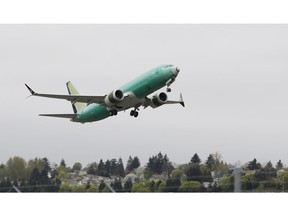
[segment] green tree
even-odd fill
[[[241,177],[242,189],[244,191],[252,191],[256,190],[256,189],[259,185],[259,181],[258,183],[255,179],[255,176],[256,175],[247,173]]]
[[[164,157],[160,151],[157,155],[150,157],[148,162],[146,166],[146,169],[150,170],[152,173],[156,174],[160,174],[164,171],[167,172],[168,177],[174,168],[169,160],[169,159],[165,153]]]
[[[67,183],[62,183],[59,188],[59,192],[72,192],[72,190],[71,186]]]
[[[279,170],[281,170],[283,167],[283,162],[282,164],[281,160],[279,160],[276,165],[276,169]]]
[[[199,182],[211,182],[213,181],[211,173],[211,171],[208,167],[204,165],[200,165],[201,179],[203,179]]]
[[[214,169],[216,162],[212,154],[209,154],[209,155],[205,163],[206,165],[211,171],[214,170]]]
[[[273,166],[270,160],[265,166],[265,167],[261,169],[256,171],[255,173],[255,177],[257,181],[272,181],[275,177],[276,179],[277,173],[277,171]]]
[[[260,165],[258,164],[256,159],[254,158],[253,160],[248,162],[248,167],[246,167],[250,170],[254,170],[262,168],[258,166]]]
[[[202,182],[202,175],[200,169],[200,165],[197,163],[192,163],[188,164],[188,165],[184,171],[184,173],[187,177],[187,180],[190,181],[197,181]]]
[[[128,161],[127,161],[125,170],[129,173],[130,172],[133,170],[132,166],[133,160],[131,156],[129,156]]]
[[[201,190],[201,183],[197,181],[184,181],[181,185],[179,189],[180,192],[200,192]]]
[[[82,169],[82,164],[79,162],[75,162],[72,168],[72,171],[81,171]]]
[[[141,164],[139,159],[136,155],[133,159],[132,164],[132,169],[138,169],[136,168],[140,167]]]
[[[60,179],[62,179],[62,180],[68,177],[68,173],[66,171],[65,167],[61,166],[59,166],[56,168],[57,173],[57,177]]]
[[[151,192],[149,188],[150,184],[150,181],[145,181],[147,182],[142,182],[134,184],[132,188],[132,192]]]
[[[11,180],[15,182],[21,179],[27,179],[26,164],[25,160],[23,158],[16,156],[14,157],[9,159],[6,164],[7,169],[8,173],[7,171],[8,176],[7,177]]]
[[[86,191],[89,192],[98,192],[98,191],[97,187],[93,184],[90,184],[90,186],[88,190]]]
[[[124,186],[124,192],[132,192],[133,183],[131,179],[132,178],[129,178],[125,181]]]
[[[76,185],[71,188],[72,190],[72,192],[86,192],[86,186],[84,185]]]
[[[220,185],[219,185],[222,191],[225,192],[233,192],[234,190],[234,176],[226,176],[222,177],[222,178],[220,182]]]
[[[36,168],[39,170],[40,173],[44,168],[44,164],[42,159],[40,158],[36,158],[32,160],[30,160],[28,161],[28,165],[27,169],[28,177],[28,179],[31,174],[33,169]]]
[[[123,192],[123,188],[122,183],[120,178],[115,178],[114,182],[111,183],[111,187],[117,192]]]
[[[124,177],[125,175],[124,164],[123,166],[122,158],[119,158],[116,164],[115,175],[117,176]]]
[[[171,179],[167,179],[166,184],[165,192],[178,192],[179,188],[181,184],[181,180],[179,178],[173,179],[173,178]]]
[[[177,168],[178,169],[174,169],[171,173],[171,178],[174,179],[179,179],[179,180],[183,179],[184,175],[184,173],[181,169]]]
[[[106,185],[103,190],[102,191],[102,192],[107,193],[111,193],[111,191]]]
[[[161,180],[159,180],[156,184],[156,190],[154,191],[159,192],[165,192],[167,187],[167,181]]]
[[[91,163],[88,167],[87,174],[91,174],[96,175],[97,173],[97,166],[96,162]]]
[[[100,192],[102,192],[106,186],[106,185],[103,180],[102,180],[99,185],[98,190]]]
[[[117,164],[117,160],[116,159],[112,159],[109,164],[110,164],[109,167],[110,165],[109,170],[109,174],[110,176],[114,176],[118,174],[116,174]]]
[[[64,159],[62,159],[60,163],[61,166],[66,167],[66,164]]]
[[[111,165],[110,160],[107,160],[104,165],[104,172],[103,176],[110,177],[111,173]]]
[[[105,169],[104,168],[104,164],[102,159],[101,159],[98,165],[97,172],[98,175],[101,176],[106,176],[107,175]]]
[[[197,153],[195,153],[191,159],[190,162],[192,164],[200,164],[201,163],[201,159],[199,157]]]
[[[280,191],[285,192],[287,192],[288,190],[288,173],[281,173],[283,174],[280,174],[277,176],[277,180],[281,183],[279,184],[280,188],[279,187]]]
[[[134,170],[135,169],[137,169],[140,165],[140,161],[138,157],[136,155],[132,160],[132,158],[130,155],[129,158],[127,162],[126,169],[126,170],[128,173]]]
[[[33,192],[37,191],[38,188],[37,187],[33,187],[33,186],[37,186],[42,184],[41,179],[41,175],[38,169],[38,168],[35,167],[32,171],[30,176],[28,180],[29,185],[32,186],[31,189],[32,193]]]

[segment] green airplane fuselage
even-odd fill
[[[137,104],[144,100],[147,96],[163,87],[167,85],[167,81],[168,82],[175,79],[177,75],[174,74],[171,67],[173,65],[164,65],[153,69],[147,72],[136,78],[120,88],[118,90],[122,90],[125,96],[123,100],[115,107],[118,111],[122,111],[128,109],[132,107],[137,107]],[[82,123],[89,122],[98,121],[106,118],[110,116],[108,107],[99,104],[93,103],[86,106],[85,109],[77,113],[77,117],[73,121]]]

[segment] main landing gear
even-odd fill
[[[109,111],[110,116],[118,115],[116,114],[119,112],[116,112],[118,111],[113,109]]]
[[[138,117],[139,113],[135,110],[137,109],[133,110],[131,110],[130,115],[130,116],[134,116],[135,118]]]

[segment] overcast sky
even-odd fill
[[[11,156],[20,156],[27,160],[37,157],[46,157],[52,162],[59,163],[62,158],[71,166],[78,161],[85,165],[91,162],[121,157],[125,163],[130,155],[139,157],[143,166],[147,163],[149,157],[159,152],[166,153],[172,162],[179,164],[188,162],[196,152],[204,162],[210,153],[219,152],[227,163],[244,163],[255,158],[263,164],[271,160],[274,165],[280,159],[288,166],[288,102],[287,98],[288,86],[288,25],[0,25],[0,57],[1,123],[0,162],[6,163]],[[187,107],[176,105],[168,105],[155,109],[140,110],[138,119],[130,117],[129,112],[121,112],[116,116],[98,122],[82,124],[70,122],[66,119],[38,117],[39,113],[73,113],[70,102],[60,100],[32,97],[25,99],[29,94],[23,83],[30,85],[35,92],[46,93],[67,94],[66,82],[71,81],[80,93],[88,95],[104,95],[117,88],[139,75],[162,64],[173,64],[181,69],[168,99],[178,99],[181,91]]]

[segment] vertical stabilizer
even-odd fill
[[[86,104],[85,103],[77,102],[71,102],[72,104],[72,106],[74,113],[78,113],[78,112],[83,110],[86,106]],[[72,84],[70,81],[66,83],[66,84],[68,91],[69,95],[79,95],[78,91],[76,89]]]

